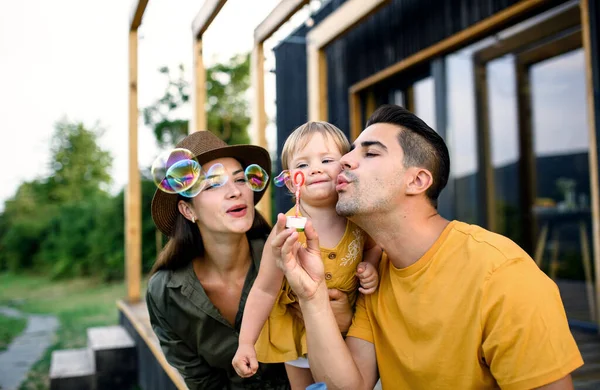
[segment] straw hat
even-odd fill
[[[175,148],[182,148],[187,149],[193,153],[201,165],[218,158],[231,157],[239,161],[243,167],[253,164],[258,164],[265,170],[270,178],[271,172],[271,160],[269,154],[264,148],[253,145],[234,145],[230,146],[209,131],[198,131],[189,135],[177,144]],[[178,194],[169,194],[157,189],[152,200],[151,211],[153,220],[157,228],[167,236],[172,235],[177,215],[179,213],[177,205],[178,201]],[[261,199],[269,184],[268,182],[265,190],[254,193],[254,199],[255,205]]]

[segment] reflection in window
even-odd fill
[[[521,211],[521,201],[519,160],[520,156],[516,90],[515,61],[513,55],[508,55],[486,63],[488,101],[491,160],[493,168],[495,199],[493,206],[495,210],[495,231],[510,238],[518,244],[523,245]]]
[[[436,129],[435,106],[435,90],[433,77],[428,77],[417,82],[413,85],[414,99],[414,112],[417,116],[428,124],[431,128]]]
[[[584,320],[594,320],[593,281],[592,247],[583,245],[582,240],[592,238],[590,203],[590,181],[588,159],[589,138],[587,116],[584,54],[582,48],[530,66],[530,77],[532,108],[532,125],[536,175],[535,189],[536,193],[535,206],[539,232],[546,235],[550,244],[544,248],[541,267],[556,281],[562,292],[571,297],[564,303],[569,318]]]
[[[447,108],[448,116],[447,135],[448,147],[450,152],[451,164],[450,180],[454,186],[455,218],[470,223],[477,223],[478,215],[482,206],[478,204],[478,185],[477,176],[478,170],[475,113],[474,79],[471,53],[473,49],[467,48],[461,51],[446,57],[447,83]]]

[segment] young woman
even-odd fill
[[[249,165],[257,164],[270,175],[271,161],[267,151],[257,146],[247,145],[229,146],[208,131],[199,131],[187,137],[176,146],[190,151],[200,165],[203,172],[210,172],[212,167],[219,167],[219,179],[206,185],[197,195],[190,197],[157,189],[152,202],[152,216],[157,228],[170,238],[153,267],[146,297],[151,323],[169,363],[179,371],[190,389],[288,389],[289,385],[284,367],[280,364],[266,364],[259,367],[257,375],[245,380],[236,375],[231,362],[238,346],[238,337],[247,296],[258,273],[263,246],[270,231],[269,225],[254,207],[263,195],[269,179],[261,192],[253,188],[245,171]]]

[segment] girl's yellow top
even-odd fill
[[[288,305],[297,301],[296,297],[284,277],[280,293],[255,345],[258,361],[265,363],[276,363],[290,361],[306,355],[307,351],[305,330],[303,322],[296,319],[288,309]],[[366,235],[358,226],[348,220],[346,224],[346,229],[343,236],[335,248],[320,247],[321,255],[324,265],[326,283],[328,288],[338,289],[347,294],[350,304],[354,306],[358,293],[358,280],[355,274],[358,263],[362,261],[363,251]],[[305,245],[306,239],[304,233],[299,233],[299,241]],[[294,208],[285,215],[294,216]]]

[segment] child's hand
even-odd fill
[[[371,264],[367,262],[362,262],[358,264],[356,274],[359,280],[361,286],[359,289],[360,292],[366,295],[374,293],[377,288],[378,284],[378,272],[375,267]]]
[[[256,357],[256,353],[253,345],[247,344],[240,344],[233,359],[232,364],[236,372],[240,377],[245,378],[253,376],[256,372],[258,368],[258,362]]]

